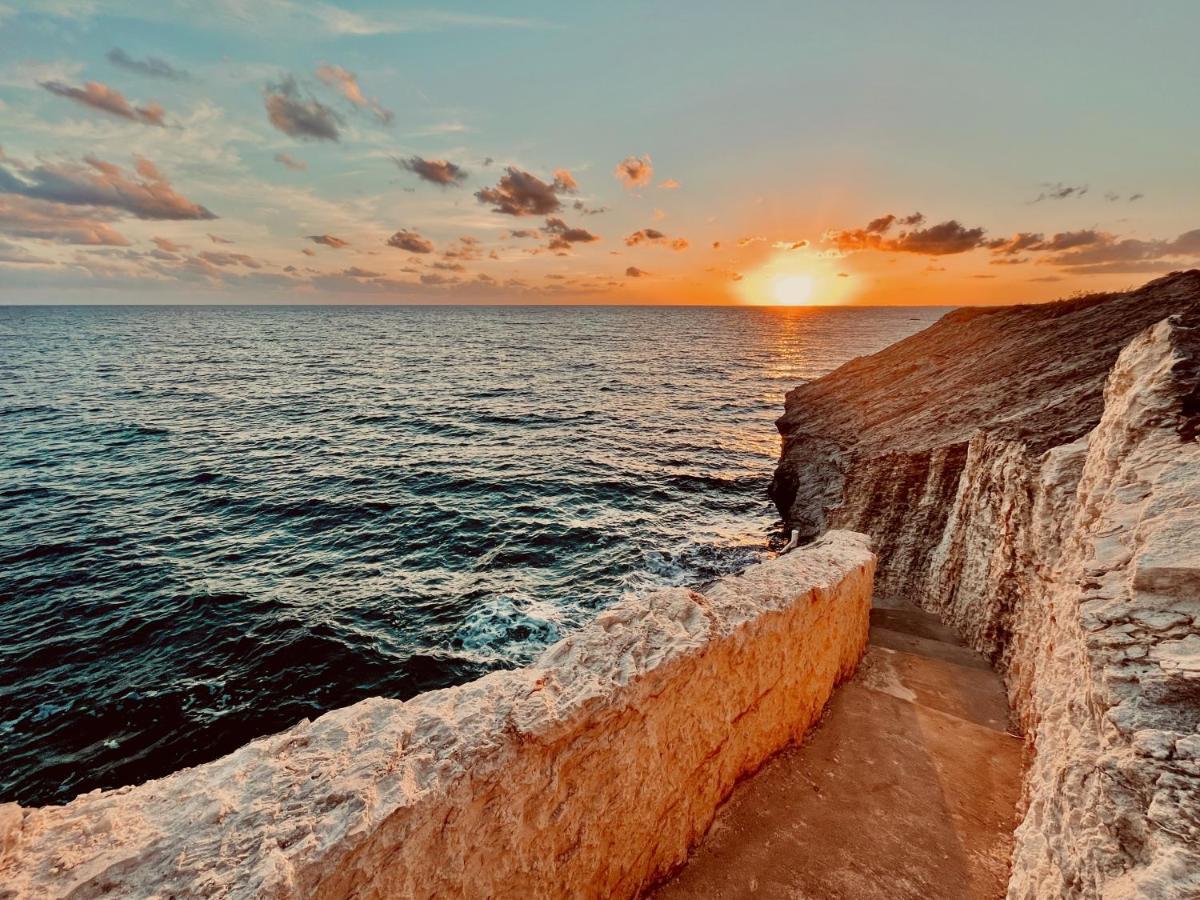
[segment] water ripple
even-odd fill
[[[937,311],[567,308],[310,307],[8,308],[0,316],[0,717],[0,801],[61,802],[92,788],[132,783],[213,758],[251,739],[373,694],[405,697],[521,663],[622,595],[665,585],[701,583],[759,559],[774,535],[775,517],[764,492],[778,447],[773,425],[787,388],[927,325]]]

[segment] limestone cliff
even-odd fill
[[[1040,306],[954,312],[922,333],[790,393],[781,426],[785,448],[773,489],[782,512],[805,535],[828,525],[859,528],[874,535],[880,558],[877,591],[907,596],[940,614],[999,665],[1034,754],[1027,776],[1025,810],[1016,837],[1010,897],[1200,897],[1200,443],[1200,271],[1161,278],[1136,291]]]
[[[447,898],[630,897],[683,861],[737,781],[805,731],[819,715],[834,685],[853,671],[866,644],[874,558],[863,535],[836,532],[816,544],[719,580],[700,593],[675,588],[624,601],[546,651],[535,664],[404,701],[370,699],[248,745],[220,760],[132,788],[85,794],[66,806],[29,809],[0,804],[0,897],[430,897]]]

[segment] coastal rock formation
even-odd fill
[[[85,794],[66,806],[31,809],[0,805],[0,897],[184,896],[191,897],[631,897],[682,862],[736,782],[804,733],[821,712],[834,686],[854,670],[866,644],[874,558],[863,535],[831,531],[820,542],[695,591],[674,588],[620,603],[545,652],[536,664],[404,701],[370,699],[249,744],[226,758],[135,787]]]
[[[1023,819],[1017,831],[1009,897],[1200,897],[1200,328],[1200,271],[1161,278],[1135,291],[1038,306],[953,312],[928,330],[790,393],[781,426],[785,445],[773,492],[783,515],[806,535],[825,525],[857,528],[874,535],[880,559],[876,590],[935,610],[999,667],[1033,753],[1026,779]]]

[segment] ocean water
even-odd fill
[[[250,739],[374,694],[404,698],[524,661],[628,592],[708,580],[762,558],[780,532],[765,492],[779,447],[774,421],[788,388],[927,326],[941,309],[316,307],[0,307],[0,801],[65,802],[84,790],[135,783],[220,756]]]

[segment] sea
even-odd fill
[[[0,306],[0,802],[61,803],[92,789],[139,783],[228,753],[249,740],[372,695],[404,698],[526,662],[607,605],[666,585],[698,585],[761,559],[780,544],[780,522],[765,493],[780,445],[775,425],[787,389],[928,326],[946,310],[930,308],[834,308],[291,306]]]

